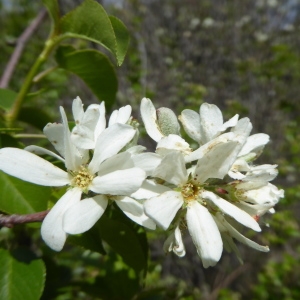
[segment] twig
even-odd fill
[[[48,214],[49,210],[48,210],[40,212],[31,214],[21,215],[14,214],[12,215],[6,215],[0,214],[0,226],[11,228],[16,224],[30,223],[35,222],[39,222],[43,221],[47,214]]]
[[[38,139],[45,138],[47,137],[43,134],[16,134],[12,137],[17,138],[29,138],[36,139],[34,138]]]
[[[0,80],[0,88],[6,88],[8,85],[13,73],[22,53],[25,46],[28,40],[38,28],[40,24],[46,15],[46,10],[44,9],[43,8],[37,16],[25,30],[18,39],[16,47],[10,59]]]
[[[228,287],[229,285],[243,273],[251,267],[250,264],[243,264],[245,265],[241,265],[238,267],[221,282],[212,292],[208,297],[206,300],[216,300],[221,289],[224,288]]]

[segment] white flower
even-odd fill
[[[140,109],[142,118],[145,128],[148,134],[153,140],[157,142],[156,152],[163,156],[169,152],[174,150],[181,151],[185,155],[191,154],[192,150],[189,144],[182,138],[180,136],[180,126],[176,116],[172,110],[163,107],[156,110],[151,100],[146,98],[142,98],[141,105]]]
[[[146,130],[148,134],[154,141],[158,142],[164,137],[170,134],[174,134],[179,135],[180,130],[180,126],[174,113],[170,109],[166,108],[161,108],[156,110],[151,100],[147,98],[143,98],[141,102],[141,108],[140,106],[141,116]]]
[[[81,150],[75,147],[72,142],[65,111],[61,108],[63,124],[48,124],[45,128],[45,133],[62,156],[61,157],[50,151],[36,146],[31,146],[26,149],[39,154],[51,154],[65,163],[67,171],[62,170],[49,162],[27,151],[14,148],[6,148],[0,149],[0,169],[11,175],[32,183],[48,186],[62,186],[69,185],[70,189],[60,198],[43,221],[41,231],[43,239],[53,249],[57,251],[61,250],[65,242],[67,233],[79,233],[88,230],[102,215],[108,203],[108,195],[117,196],[113,200],[130,218],[142,225],[154,228],[154,223],[144,214],[142,204],[127,197],[141,187],[146,175],[143,170],[134,166],[130,153],[117,153],[135,136],[135,131],[131,126],[117,123],[102,131],[97,140],[93,157],[89,163],[87,150]],[[91,191],[99,195],[80,201],[82,193],[86,193]]]
[[[231,147],[235,150],[231,152],[229,157],[225,155],[220,152],[217,156],[219,160],[224,160],[222,159],[230,160],[231,168],[233,163],[237,160],[238,155],[245,143],[252,129],[252,124],[248,118],[241,118],[237,123],[235,127],[233,127],[231,132],[224,133],[211,140],[194,151],[189,154],[185,156],[185,161],[190,162],[198,160],[206,154],[212,148],[216,148],[216,145],[221,144],[227,143],[227,146],[231,145]]]
[[[218,136],[229,128],[233,127],[237,124],[239,115],[236,115],[227,122],[223,123],[223,117],[222,113],[216,105],[204,103],[200,106],[199,114],[194,111],[189,109],[183,110],[179,118],[187,134],[200,145],[202,145],[210,141]]]
[[[105,129],[106,125],[105,114],[105,107],[103,101],[100,105],[96,104],[90,105],[84,113],[82,100],[78,97],[73,100],[72,107],[73,115],[75,123],[76,124],[71,133],[71,140],[77,147],[85,149],[94,149],[96,144],[97,139],[101,132]]]
[[[231,169],[228,173],[229,176],[234,179],[243,179],[247,176],[243,172],[248,172],[255,169],[247,163],[254,161],[261,153],[264,147],[269,141],[269,137],[267,134],[259,133],[260,134],[255,134],[248,137],[246,141],[238,155],[237,161],[233,164]],[[277,172],[275,176],[275,171],[273,171],[274,175],[274,179],[277,175]],[[269,166],[268,164],[264,166]]]
[[[240,200],[235,205],[248,212],[251,216],[259,217],[263,215],[272,208],[279,202],[280,198],[284,198],[284,192],[282,189],[280,190],[274,185],[268,182],[260,181],[248,181],[246,182],[242,182],[235,185],[235,197]]]
[[[200,145],[205,144],[194,152],[191,147],[184,139],[180,137],[180,127],[174,113],[170,110],[166,111],[166,107],[156,110],[150,99],[143,98],[141,102],[141,115],[147,132],[150,137],[157,142],[156,152],[163,156],[175,150],[183,153],[186,158],[186,162],[197,160],[202,157],[204,152],[215,144],[221,142],[232,140],[240,142],[240,148],[235,150],[239,151],[245,142],[245,137],[249,136],[252,126],[247,117],[238,122],[238,114],[227,122],[223,124],[223,119],[221,111],[215,105],[203,104],[200,108],[201,120],[198,114],[190,110],[184,110],[180,118],[188,134],[197,141]],[[221,135],[227,128],[235,126],[233,132]],[[202,142],[200,135],[202,134]]]
[[[89,105],[84,113],[82,100],[78,97],[73,100],[72,108],[75,125],[71,133],[71,140],[77,147],[85,149],[94,149],[98,137],[106,127],[105,110],[105,105],[102,101],[100,105],[96,104]],[[132,109],[130,105],[126,105],[118,110],[113,111],[109,119],[108,123],[108,127],[112,126],[112,125],[117,123],[124,124],[130,124],[131,120],[131,115]]]
[[[211,214],[219,211],[233,218],[240,223],[259,232],[260,230],[258,223],[248,214],[234,205],[218,196],[212,192],[205,189],[206,181],[211,178],[217,178],[222,179],[227,173],[231,166],[232,162],[218,157],[221,152],[225,157],[232,152],[236,152],[230,141],[219,144],[215,147],[210,148],[202,158],[198,162],[191,174],[188,173],[182,153],[175,151],[169,153],[163,158],[161,163],[154,172],[153,176],[157,177],[174,186],[174,188],[146,200],[144,205],[146,214],[165,230],[169,227],[180,209],[179,218],[186,218],[187,227],[203,263],[204,268],[215,265],[219,260],[223,251],[222,242],[219,230]],[[168,243],[172,249],[174,243],[180,246],[178,236],[175,243],[170,241]],[[234,147],[240,147],[236,143]]]

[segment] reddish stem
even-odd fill
[[[16,224],[30,223],[35,222],[39,222],[43,221],[47,214],[48,214],[49,210],[48,210],[40,212],[31,214],[21,215],[14,214],[12,215],[6,215],[0,214],[0,226],[11,228]]]
[[[9,82],[19,60],[25,46],[28,40],[39,27],[40,24],[46,15],[46,10],[42,9],[35,19],[32,22],[25,30],[18,39],[16,47],[6,67],[2,77],[0,80],[0,88],[5,88],[8,86]]]

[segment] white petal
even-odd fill
[[[87,231],[97,222],[104,212],[107,206],[108,202],[107,197],[102,195],[97,195],[92,198],[88,198],[80,201],[68,209],[65,213],[63,217],[63,227],[64,231],[70,234],[77,234],[82,233]]]
[[[239,141],[242,144],[240,145],[244,145],[253,127],[249,119],[250,118],[243,118],[239,120],[236,126],[232,128],[232,132],[236,133],[235,134],[235,139]]]
[[[153,176],[164,180],[170,183],[177,185],[187,182],[188,176],[183,156],[180,152],[174,151],[172,151],[163,158],[161,164],[157,167],[153,173]]]
[[[145,180],[137,191],[130,195],[132,197],[139,200],[148,199],[149,199],[163,193],[167,191],[171,191],[171,189],[163,185],[159,184],[152,180]]]
[[[241,172],[246,172],[252,170],[246,161],[247,160],[241,159],[237,159],[232,166],[228,173],[229,176],[234,179],[241,180],[245,178],[247,176]]]
[[[243,181],[239,183],[236,186],[237,189],[248,191],[249,190],[258,189],[267,185],[268,182],[262,181]]]
[[[81,97],[76,97],[73,101],[72,106],[72,110],[75,123],[78,124],[80,123],[84,115],[84,111],[82,102],[80,98]]]
[[[164,137],[159,141],[157,145],[156,152],[160,154],[161,155],[165,155],[174,150],[182,152],[185,155],[191,153],[191,149],[189,145],[184,139],[177,135],[173,134],[169,134],[168,136]]]
[[[116,122],[118,115],[118,110],[114,110],[111,114],[109,119],[108,126],[108,127],[116,123]]]
[[[94,132],[94,140],[97,141],[97,139],[101,133],[102,133],[106,126],[106,121],[105,114],[106,112],[105,107],[105,103],[103,102],[101,102],[99,106],[99,112],[100,114],[99,119]]]
[[[219,214],[218,213],[218,218],[222,223],[227,229],[230,235],[237,240],[247,245],[248,246],[253,248],[259,251],[266,252],[270,251],[268,246],[262,246],[252,241],[244,236],[240,233],[232,226]]]
[[[238,151],[239,150],[235,150],[240,147],[240,144],[234,141],[225,142],[225,143],[217,141],[217,139],[212,141],[216,141],[216,144],[211,143],[211,145],[206,151],[203,157],[199,159],[194,174],[196,177],[196,181],[203,183],[209,178],[216,178],[223,179],[230,169],[232,165],[236,159]]]
[[[77,126],[73,128],[71,135],[71,139],[75,146],[80,148],[87,149],[93,149],[95,146],[94,136],[94,132],[83,126]]]
[[[161,162],[162,158],[158,154],[147,152],[148,153],[143,153],[135,155],[132,156],[132,161],[133,161],[135,166],[140,168],[144,170],[146,172],[147,176],[152,176],[153,172],[156,168]]]
[[[242,201],[237,203],[236,202],[236,206],[243,210],[255,218],[262,216],[271,209],[274,205],[274,204],[267,203],[259,204],[253,204]]]
[[[97,140],[96,146],[92,160],[89,165],[89,170],[90,168],[91,173],[96,173],[99,169],[101,163],[106,159],[118,153],[134,136],[136,131],[132,127],[128,125],[116,123],[110,127],[106,128],[100,135]]]
[[[173,247],[173,252],[179,256],[179,257],[183,257],[185,254],[185,248],[182,239],[181,230],[180,232],[179,226],[177,226],[174,232],[174,235],[176,243],[175,247]]]
[[[186,216],[188,228],[193,241],[196,247],[198,254],[202,260],[204,268],[215,265],[219,261],[222,254],[223,249],[223,245],[220,233],[218,228],[213,218],[209,212],[206,208],[194,200],[188,207]]]
[[[235,170],[231,170],[233,169],[229,170],[228,175],[233,179],[238,180],[242,180],[245,176],[245,175]]]
[[[134,154],[139,154],[145,151],[146,149],[146,147],[139,145],[135,145],[137,146],[133,146],[125,150],[128,152],[133,155]]]
[[[41,147],[33,145],[23,148],[27,151],[33,153],[37,155],[48,155],[53,157],[59,160],[64,163],[65,161],[62,157],[53,152]]]
[[[251,152],[256,152],[258,148],[259,149],[263,148],[269,141],[270,139],[268,135],[263,133],[258,133],[260,134],[255,134],[248,137],[246,142],[239,154],[239,156],[242,156],[247,154]]]
[[[146,130],[148,134],[154,141],[158,142],[163,136],[163,135],[160,131],[157,123],[157,119],[156,110],[150,99],[146,98],[143,98],[141,102],[140,110],[141,112],[141,116]]]
[[[100,110],[99,112],[100,105],[98,104],[90,104],[85,112],[81,122],[81,125],[83,125],[93,131],[94,131],[100,116]]]
[[[202,197],[211,201],[218,207],[219,207],[222,212],[230,216],[240,223],[247,227],[248,227],[258,232],[262,231],[259,225],[255,220],[255,219],[245,212],[229,202],[221,198],[215,194],[211,192],[207,191],[204,192],[202,192],[201,197]]]
[[[108,126],[110,126],[114,124],[115,123],[119,123],[126,124],[126,123],[129,119],[130,118],[132,109],[130,105],[125,105],[127,106],[122,107],[118,110],[115,110],[111,115]]]
[[[173,251],[177,256],[181,257],[185,256],[186,251],[185,250],[184,244],[183,244],[181,232],[178,226],[176,228],[169,237],[168,237],[163,246],[163,248],[165,252],[169,252]]]
[[[74,205],[80,201],[81,195],[81,190],[75,188],[67,191],[58,201],[50,211],[43,221],[41,228],[41,234],[43,239],[49,247],[56,251],[60,251],[63,247],[66,240],[67,235],[63,228],[62,219],[63,221],[63,216],[66,210]]]
[[[243,190],[239,192],[239,198],[249,203],[257,204],[267,206],[273,206],[278,203],[279,199],[284,197],[284,191],[282,190],[278,190],[278,188],[270,183],[267,183],[266,185],[256,189],[248,190]],[[242,184],[238,184],[238,189],[242,185],[244,186],[243,182]]]
[[[250,166],[248,164],[244,159],[237,159],[234,163],[232,167],[233,168],[239,171],[243,172],[247,172],[251,170]]]
[[[93,179],[92,183],[89,188],[91,190],[97,193],[115,195],[129,195],[133,193],[140,188],[143,182],[146,177],[146,175],[144,171],[138,168],[130,168],[132,169],[120,170],[102,176],[98,176]]]
[[[203,157],[206,153],[211,151],[211,149],[220,144],[225,144],[229,142],[233,142],[237,143],[239,142],[234,141],[235,137],[235,135],[233,132],[229,132],[221,135],[200,147],[196,150],[194,151],[189,154],[185,155],[185,162],[188,163],[193,161],[198,160]]]
[[[232,238],[228,233],[228,231],[226,227],[219,221],[218,217],[213,216],[214,219],[218,227],[221,234],[224,249],[230,253],[232,250],[235,253],[240,263],[243,264],[243,261],[240,252]],[[217,216],[219,215],[218,213]]]
[[[237,125],[238,120],[239,116],[237,113],[236,115],[222,125],[219,129],[217,133],[217,135],[227,130],[229,127],[233,127]]]
[[[75,120],[76,124],[76,125],[73,129],[71,134],[71,138],[73,142],[77,147],[85,149],[92,149],[94,148],[96,143],[95,134],[95,129],[98,122],[100,116],[100,112],[99,109],[100,105],[94,104],[90,105],[89,106],[80,120]]]
[[[55,166],[49,162],[38,156],[27,151],[15,148],[2,148],[0,151],[0,170],[1,170],[8,174],[26,181],[37,184],[47,186],[62,186],[66,185],[70,183],[70,181],[68,173]]]
[[[200,118],[199,114],[194,111],[189,109],[184,109],[179,117],[179,121],[180,120],[183,126],[185,131],[189,136],[190,137],[197,142],[200,143],[201,139],[200,126],[201,128],[200,122]]]
[[[146,215],[145,216],[143,205],[137,201],[129,197],[118,197],[119,199],[115,201],[115,202],[124,213],[125,214],[132,220],[138,224],[147,228],[155,230],[154,229],[156,228],[156,224]]]
[[[107,174],[118,170],[122,170],[132,168],[134,167],[134,162],[132,161],[130,153],[126,152],[121,152],[107,159],[101,164],[98,172],[98,176],[102,176]]]
[[[145,213],[151,218],[160,226],[165,230],[167,229],[174,218],[178,210],[183,206],[183,200],[180,192],[168,191],[156,197],[151,198],[145,201],[144,204]]]
[[[76,155],[78,151],[77,150],[74,144],[72,143],[71,138],[71,134],[68,125],[68,121],[64,110],[63,107],[60,107],[60,111],[63,122],[64,130],[64,137],[65,157],[65,164],[67,169],[70,170],[77,170],[82,163],[82,159],[77,155]]]
[[[43,131],[46,136],[51,143],[59,154],[63,157],[65,157],[65,149],[64,142],[65,144],[64,137],[64,128],[63,124],[59,123],[49,123],[44,127]]]
[[[77,148],[73,142],[72,141],[71,137],[71,133],[69,129],[68,121],[64,110],[63,107],[60,107],[60,112],[62,117],[64,132],[65,164],[68,170],[71,170],[76,171],[81,165],[86,164],[86,163],[89,158],[89,154],[87,149],[83,147]]]
[[[242,180],[247,181],[272,181],[278,174],[278,170],[276,169],[277,165],[269,165],[265,164],[267,165],[261,165],[253,167],[252,166],[248,173],[247,171],[245,178]]]
[[[201,125],[200,130],[202,144],[208,142],[215,136],[219,129],[223,124],[223,118],[222,113],[219,108],[215,105],[206,103],[203,103],[200,107],[200,121]]]

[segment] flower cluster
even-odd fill
[[[50,123],[45,126],[44,133],[59,154],[37,146],[30,146],[22,150],[14,148],[0,148],[0,170],[26,181],[45,186],[68,186],[66,193],[60,198],[43,221],[41,231],[43,239],[53,250],[61,251],[68,235],[82,233],[90,229],[102,215],[109,204],[114,203],[133,221],[149,229],[155,229],[157,225],[170,233],[163,247],[166,252],[172,251],[180,257],[186,255],[182,237],[187,230],[191,236],[204,267],[214,266],[219,260],[224,248],[229,251],[233,251],[240,257],[234,239],[260,251],[269,251],[268,247],[259,245],[242,235],[237,229],[241,224],[255,231],[261,231],[258,221],[266,212],[274,212],[273,207],[285,193],[269,182],[277,176],[276,165],[254,165],[253,161],[258,157],[269,140],[269,136],[265,134],[250,135],[252,125],[248,118],[239,119],[238,114],[225,123],[221,112],[217,106],[206,103],[202,104],[198,113],[189,109],[183,110],[178,119],[171,109],[165,108],[155,109],[150,99],[143,98],[141,104],[141,115],[148,135],[157,143],[155,153],[145,152],[145,147],[138,145],[138,135],[137,122],[131,116],[131,107],[128,105],[112,113],[107,124],[104,103],[91,105],[84,111],[82,101],[77,97],[73,102],[72,108],[75,125],[70,131],[64,108],[60,108],[62,123]],[[65,164],[65,171],[55,166],[39,155],[51,155]],[[180,122],[186,134],[193,140],[192,145],[182,138]]]

